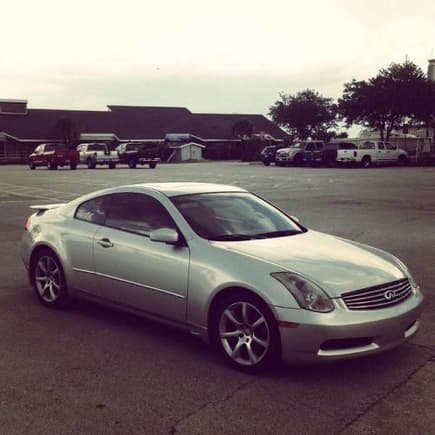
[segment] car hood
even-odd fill
[[[341,293],[385,283],[404,278],[405,274],[394,261],[394,257],[390,256],[382,251],[375,252],[375,248],[366,247],[329,235],[310,230],[308,232],[292,236],[255,240],[232,242],[218,242],[220,247],[245,255],[261,259],[281,268],[303,275],[320,285],[332,297],[338,297]]]

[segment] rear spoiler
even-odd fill
[[[66,204],[64,203],[57,203],[55,204],[37,205],[31,205],[30,208],[39,211],[44,211],[53,209],[58,208]]]

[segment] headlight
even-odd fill
[[[290,272],[277,272],[270,275],[281,282],[290,292],[294,296],[300,307],[309,310],[319,312],[330,312],[334,310],[334,306],[331,300],[321,288],[312,282],[301,276]]]
[[[400,267],[402,271],[409,280],[409,281],[413,288],[415,288],[419,287],[408,268],[401,260],[396,257],[394,257],[394,258],[396,262]]]
[[[409,271],[408,269],[406,273],[407,275],[407,277],[413,288],[415,288],[419,287],[415,280],[414,279],[412,275]]]

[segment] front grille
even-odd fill
[[[370,310],[386,308],[397,304],[408,298],[412,293],[412,287],[407,278],[396,281],[350,292],[342,294],[342,298],[344,302],[349,310]]]

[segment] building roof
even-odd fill
[[[135,106],[124,106],[110,105],[107,111],[45,109],[28,109],[26,115],[0,114],[0,132],[21,140],[46,140],[55,139],[54,133],[56,122],[63,118],[71,119],[77,126],[80,132],[86,134],[113,134],[121,140],[125,141],[137,139],[153,139],[164,138],[169,133],[184,133],[193,135],[205,140],[233,139],[232,130],[235,123],[241,119],[247,119],[254,125],[254,133],[266,132],[276,139],[284,139],[288,138],[286,133],[262,115],[252,114],[233,114],[193,113],[183,107]]]

